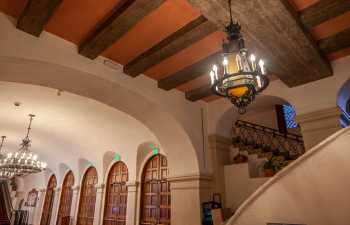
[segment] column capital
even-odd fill
[[[341,114],[341,109],[340,111],[339,107],[336,106],[334,107],[328,108],[312,112],[308,113],[301,114],[296,116],[296,121],[299,123],[304,123],[313,122],[318,120],[322,120],[326,118],[337,117],[339,117]]]
[[[80,186],[78,185],[76,185],[72,187],[72,190],[75,191],[79,191],[80,190]]]
[[[341,114],[341,110],[337,107],[333,107],[299,115],[296,116],[296,121],[300,124],[301,130],[303,136],[305,149],[308,150],[342,128],[339,119]]]
[[[168,179],[169,182],[173,183],[177,182],[192,181],[201,181],[199,180],[206,181],[211,181],[213,179],[211,174],[188,174],[184,175],[178,175],[170,176]]]
[[[102,194],[104,192],[105,184],[101,183],[100,184],[96,184],[95,186],[97,195],[98,194]]]
[[[195,189],[209,189],[211,188],[212,176],[208,174],[190,174],[186,175],[178,175],[167,178],[171,185],[171,187],[170,185],[171,190],[176,190]]]
[[[138,187],[140,184],[140,182],[136,181],[128,181],[127,183],[126,181],[126,186],[131,187]]]
[[[104,189],[105,185],[104,183],[98,183],[100,184],[96,184],[95,187],[97,189]]]

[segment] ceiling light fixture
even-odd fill
[[[31,141],[29,137],[32,121],[35,115],[31,114],[29,116],[30,118],[29,125],[27,129],[27,133],[25,138],[22,141],[20,149],[14,153],[8,153],[5,158],[0,160],[0,171],[5,171],[14,175],[15,176],[21,176],[29,174],[36,173],[40,172],[46,169],[47,164],[38,160],[38,156],[31,153],[30,151]]]
[[[10,171],[6,171],[5,169],[0,169],[0,180],[7,180],[13,177],[14,175],[14,173]],[[1,138],[0,151],[0,161],[5,158],[5,155],[1,152],[4,142],[6,138],[6,136],[2,136]]]
[[[263,60],[259,59],[253,54],[249,55],[247,48],[245,46],[245,42],[241,33],[241,27],[238,23],[234,23],[232,15],[231,0],[228,0],[230,15],[230,24],[226,27],[227,39],[222,46],[222,65],[213,65],[212,69],[209,74],[211,82],[212,90],[215,94],[228,98],[238,109],[238,113],[242,114],[246,112],[246,107],[254,100],[256,95],[264,90],[269,85],[269,80],[266,74],[265,64]],[[236,46],[238,42],[238,51]]]

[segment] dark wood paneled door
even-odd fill
[[[79,206],[78,210],[77,225],[93,225],[95,208],[96,196],[96,188],[95,186],[98,182],[97,173],[96,169],[94,167],[90,167],[86,172],[83,179],[82,184],[80,196]]]
[[[50,223],[52,212],[53,205],[54,201],[55,189],[57,185],[57,181],[55,175],[52,175],[49,180],[46,191],[44,203],[42,213],[40,225],[50,225]]]
[[[105,204],[103,225],[125,225],[126,223],[127,196],[128,193],[126,183],[128,180],[128,171],[127,167],[124,163],[119,161],[114,164],[110,171],[108,176],[106,197],[105,200]]]
[[[170,225],[170,220],[171,216],[170,212],[171,204],[170,188],[170,184],[167,179],[168,175],[168,169],[167,160],[165,156],[160,155],[156,155],[149,160],[146,165],[143,172],[142,183],[141,210],[140,225],[150,225],[159,224]]]
[[[66,175],[63,182],[59,207],[57,218],[57,225],[69,225],[70,219],[71,203],[72,205],[73,190],[72,188],[74,184],[74,176],[71,170]]]

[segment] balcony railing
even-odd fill
[[[237,120],[233,127],[233,145],[239,145],[242,147],[246,146],[247,148],[260,149],[265,152],[271,152],[276,155],[280,155],[285,157],[287,159],[292,160],[297,158],[305,152],[304,144],[302,136],[296,134],[288,133],[281,133],[277,130],[256,124],[240,120]]]

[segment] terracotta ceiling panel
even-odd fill
[[[143,19],[133,28],[129,31],[119,40],[112,46],[103,53],[104,56],[124,65],[161,41],[191,21],[200,16],[200,12],[192,7],[186,0],[170,0],[172,1],[167,1]]]
[[[164,78],[188,66],[193,64],[210,55],[220,50],[222,42],[226,35],[222,31],[217,31],[198,42],[163,61],[159,64],[151,68],[145,72],[146,75],[157,80]]]
[[[1,0],[0,3],[0,11],[4,12],[6,14],[16,18],[20,15],[24,8],[28,0]]]
[[[329,20],[321,24],[316,26],[311,29],[311,32],[314,38],[317,40],[323,39],[336,34],[350,27],[350,11],[339,16]]]
[[[46,26],[45,30],[63,38],[78,45],[86,38],[90,32],[94,31],[98,23],[99,23],[109,16],[115,7],[117,7],[121,0],[105,0],[101,1],[91,0],[64,0],[50,20]]]
[[[327,57],[330,61],[333,61],[343,57],[349,56],[350,54],[350,47],[348,48],[346,48],[339,51],[328,54]]]
[[[199,88],[208,84],[209,84],[210,80],[208,75],[206,74],[203,75],[198,77],[188,82],[177,87],[177,89],[184,92]]]
[[[297,11],[301,11],[320,1],[321,0],[288,0],[296,9]]]

